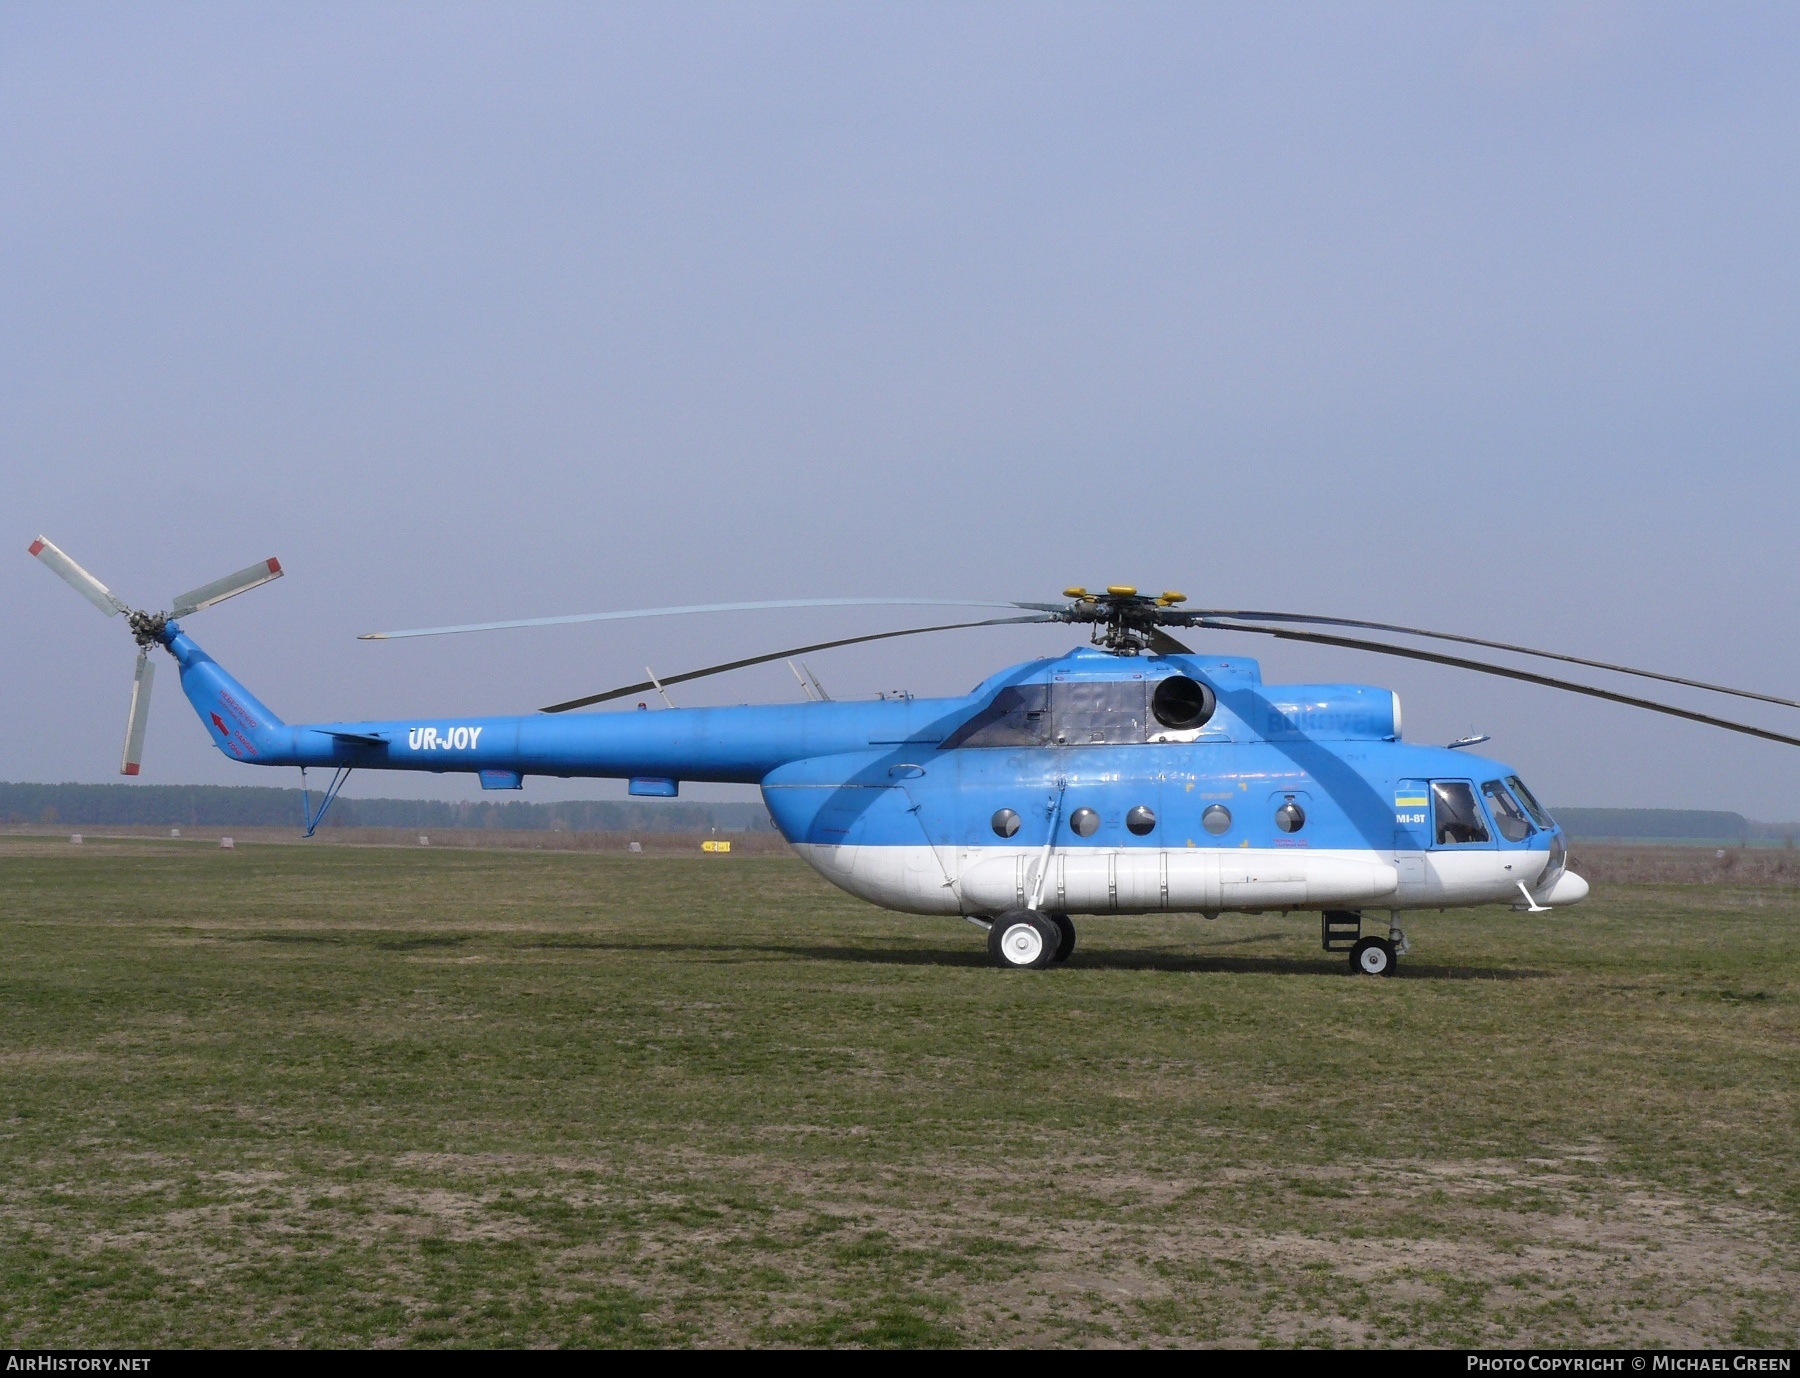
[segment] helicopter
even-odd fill
[[[648,617],[779,608],[941,606],[1009,613],[810,643],[584,695],[521,716],[286,724],[187,635],[179,620],[283,576],[273,557],[176,597],[168,612],[137,611],[41,535],[28,550],[107,616],[123,615],[139,649],[120,772],[139,774],[158,647],[177,662],[184,692],[218,750],[242,764],[301,768],[307,838],[355,769],[469,773],[487,790],[520,790],[527,776],[625,778],[630,795],[675,798],[683,781],[757,784],[779,833],[830,883],[883,908],[921,915],[961,915],[986,931],[989,955],[1003,969],[1045,969],[1067,960],[1076,947],[1075,915],[1319,912],[1322,950],[1345,955],[1352,973],[1389,977],[1410,948],[1401,917],[1410,911],[1502,904],[1536,914],[1580,903],[1590,886],[1568,866],[1567,836],[1512,766],[1468,751],[1481,737],[1439,747],[1405,742],[1399,696],[1387,688],[1347,683],[1265,685],[1255,659],[1195,652],[1170,629],[1253,635],[1424,661],[1606,700],[1792,746],[1800,737],[1586,684],[1458,655],[1342,633],[1377,632],[1497,650],[1790,707],[1798,701],[1570,655],[1388,623],[1270,611],[1189,608],[1179,590],[1147,595],[1128,585],[1065,588],[1061,602],[879,598],[802,599],[604,612],[365,634],[372,641]],[[721,707],[573,713],[738,669],[856,644],[935,632],[1037,623],[1087,627],[1088,644],[999,670],[962,696],[833,701],[808,671],[805,702]],[[315,807],[308,768],[333,771]]]

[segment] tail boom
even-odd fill
[[[801,757],[863,749],[874,739],[934,741],[967,714],[969,699],[784,704],[555,716],[540,714],[485,718],[416,718],[411,720],[286,724],[172,622],[161,640],[180,666],[183,691],[221,752],[246,764],[488,774],[496,780],[524,775],[675,780],[756,784],[777,767]]]

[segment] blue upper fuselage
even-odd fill
[[[484,783],[514,784],[525,775],[659,779],[760,784],[783,833],[796,842],[994,845],[1002,809],[1021,816],[1013,843],[1031,845],[1083,807],[1099,816],[1092,833],[1059,835],[1059,846],[1283,846],[1392,849],[1409,843],[1405,798],[1425,780],[1452,778],[1480,784],[1513,775],[1506,765],[1465,752],[1401,743],[1398,699],[1387,689],[1344,684],[1264,686],[1255,660],[1194,655],[1120,656],[1086,647],[1002,670],[965,696],[478,718],[446,717],[297,725],[283,723],[172,623],[164,642],[180,665],[184,690],[221,751],[248,764],[489,773]],[[1203,724],[1183,731],[1164,727],[1150,706],[1161,681],[1182,676],[1209,687],[1217,701]],[[1282,830],[1275,814],[1290,801],[1305,815],[1302,828]],[[1149,832],[1133,831],[1126,816],[1140,807],[1155,816]],[[1217,806],[1230,816],[1224,828],[1207,826],[1206,811]],[[1545,846],[1538,834],[1516,845],[1497,837],[1492,845]]]

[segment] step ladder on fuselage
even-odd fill
[[[1323,949],[1327,952],[1349,952],[1362,937],[1362,915],[1355,911],[1328,910],[1321,913],[1321,939]]]

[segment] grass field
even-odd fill
[[[1795,1344],[1800,1324],[1800,890],[1770,885],[1607,886],[1570,915],[1419,915],[1399,979],[1353,978],[1317,949],[1316,917],[1088,921],[1069,967],[1045,973],[997,972],[966,922],[885,915],[837,893],[794,860],[256,845],[228,853],[175,843],[0,838],[0,1342],[9,1345],[1228,1344]]]

